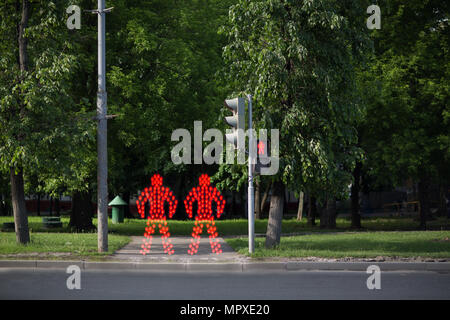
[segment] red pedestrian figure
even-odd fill
[[[170,189],[166,187],[162,186],[163,182],[163,178],[159,174],[155,174],[151,179],[151,184],[150,188],[147,188],[142,192],[137,201],[137,206],[140,217],[145,218],[145,205],[148,200],[150,205],[149,215],[147,221],[147,225],[144,236],[143,243],[141,247],[140,253],[144,255],[149,253],[152,243],[152,236],[155,232],[157,224],[161,235],[164,252],[170,255],[174,253],[173,246],[171,242],[169,231],[164,210],[164,203],[168,201],[169,207],[169,218],[172,218],[176,210],[178,202]]]
[[[185,208],[189,218],[192,218],[192,208],[193,202],[198,201],[198,207],[197,214],[195,218],[195,225],[193,229],[191,243],[189,246],[188,253],[192,255],[198,252],[200,237],[205,222],[209,236],[212,252],[218,254],[222,252],[221,246],[216,238],[218,235],[215,224],[212,209],[212,202],[215,201],[217,205],[217,219],[224,211],[225,201],[219,191],[214,187],[210,185],[210,179],[208,175],[204,174],[199,177],[199,187],[193,188],[184,201]]]

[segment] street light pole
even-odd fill
[[[253,142],[252,121],[252,95],[247,95],[248,99],[249,124],[248,128],[249,136],[249,146],[248,169],[248,221],[249,243],[249,253],[254,253],[254,236],[255,238],[254,229],[254,198],[253,175],[253,165],[255,153],[253,146]]]
[[[97,138],[98,165],[97,180],[98,187],[97,204],[98,232],[98,252],[108,252],[108,214],[107,210],[108,196],[107,177],[108,179],[107,142],[107,103],[106,80],[106,68],[105,45],[105,0],[98,0],[98,82],[97,105],[97,119],[98,123]]]

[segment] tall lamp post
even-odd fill
[[[106,13],[111,11],[112,8],[105,9],[105,0],[98,0],[98,9],[89,11],[98,15],[98,81],[97,104],[97,119],[98,123],[97,134],[97,151],[98,155],[97,178],[97,207],[98,229],[98,252],[108,252],[108,183],[108,174],[107,133],[107,103],[106,80],[106,68],[105,45],[105,27]]]

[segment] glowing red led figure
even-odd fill
[[[265,145],[263,141],[260,141],[257,146],[258,150],[258,155],[266,153],[265,152]]]
[[[199,243],[204,224],[205,223],[209,236],[212,252],[218,254],[222,252],[221,246],[216,238],[218,235],[214,220],[214,216],[212,210],[212,202],[215,201],[217,205],[217,219],[224,211],[225,201],[219,191],[214,187],[210,185],[210,179],[208,175],[204,174],[199,177],[199,187],[193,188],[189,193],[184,202],[187,214],[191,219],[193,214],[192,209],[193,202],[198,201],[198,210],[195,219],[195,225],[193,229],[191,243],[189,246],[188,253],[192,255],[198,252]]]
[[[148,201],[150,205],[148,218],[143,241],[141,248],[140,253],[144,255],[150,252],[152,241],[152,236],[155,232],[157,224],[161,235],[164,252],[170,255],[174,253],[173,246],[171,242],[169,230],[167,225],[166,216],[164,210],[164,203],[168,201],[169,207],[169,218],[172,218],[176,210],[178,202],[170,189],[166,187],[162,186],[163,182],[163,178],[159,174],[155,174],[151,179],[151,186],[143,191],[142,192],[137,201],[137,206],[140,217],[145,218],[145,203]]]

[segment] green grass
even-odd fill
[[[21,254],[21,258],[37,257],[32,253],[53,253],[48,255],[38,255],[40,260],[42,258],[50,259],[55,258],[61,253],[70,253],[70,255],[60,255],[60,257],[73,259],[76,258],[101,258],[110,254],[129,243],[131,237],[118,235],[111,235],[108,237],[109,251],[104,253],[98,253],[97,248],[97,234],[93,233],[82,233],[78,234],[72,233],[31,233],[31,240],[29,244],[25,245],[17,244],[16,240],[15,233],[9,233],[2,232],[0,235],[0,255],[4,258],[8,258],[8,255]]]
[[[312,227],[307,225],[306,220],[284,219],[282,229],[282,233],[304,233],[300,236],[283,237],[279,247],[271,250],[263,249],[264,238],[256,238],[256,257],[348,257],[399,256],[450,257],[450,242],[438,242],[433,240],[449,236],[450,223],[449,219],[441,218],[428,222],[428,228],[436,231],[417,232],[417,228],[420,223],[412,218],[405,217],[363,218],[362,223],[364,228],[356,233],[350,233],[350,220],[346,218],[337,218],[337,229],[331,230],[322,229],[317,226]],[[101,254],[97,253],[97,233],[73,234],[68,227],[69,217],[61,217],[64,227],[53,229],[43,229],[41,217],[29,217],[29,223],[31,238],[31,243],[25,246],[16,244],[14,231],[0,233],[0,255],[15,254],[47,253],[51,252],[70,253],[70,258],[77,257],[102,258],[127,244],[131,235],[142,236],[146,225],[145,221],[141,219],[126,219],[123,224],[116,224],[109,223],[109,253]],[[219,236],[247,235],[248,229],[247,220],[242,219],[234,220],[220,220],[216,222]],[[190,220],[186,221],[168,220],[171,235],[181,235],[190,236],[195,221]],[[247,253],[247,239],[227,239],[231,246],[241,253]],[[267,225],[267,219],[255,221],[255,232],[264,235]],[[13,221],[13,217],[0,217],[0,224]],[[402,233],[388,231],[412,231]],[[98,224],[95,218],[93,224]],[[326,234],[332,230],[333,234]]]
[[[256,258],[273,257],[312,257],[335,258],[352,257],[367,258],[380,256],[389,257],[417,257],[440,258],[450,258],[450,231],[414,231],[410,232],[363,232],[327,234],[318,234],[298,236],[282,237],[279,246],[273,249],[266,249],[264,246],[265,238],[255,238],[255,253],[251,256]],[[248,238],[240,238],[238,239],[226,239],[226,242],[234,249],[240,253],[248,255]]]
[[[409,217],[378,217],[376,218],[367,218],[362,220],[363,227],[362,231],[412,231],[418,229],[419,222]],[[113,234],[122,235],[134,235],[139,236],[143,235],[146,224],[145,220],[141,219],[125,219],[124,223],[120,224],[113,224],[109,218],[109,232]],[[245,219],[221,220],[216,221],[218,232],[220,236],[245,235],[248,233],[248,226],[246,218]],[[315,233],[328,232],[331,230],[322,229],[317,226],[308,226],[305,219],[301,221],[294,219],[284,219],[282,227],[282,233]],[[60,217],[63,224],[63,228],[47,229],[42,227],[42,217],[29,217],[29,226],[32,232],[61,233],[71,233],[68,227],[69,217]],[[194,225],[194,220],[181,221],[177,220],[168,220],[169,229],[172,235],[179,235],[190,236]],[[450,230],[450,219],[444,218],[440,218],[426,223],[429,230]],[[351,231],[351,221],[347,218],[337,218],[337,228],[332,232],[340,232]],[[267,219],[255,220],[255,233],[266,233]],[[13,217],[0,217],[0,226],[5,222],[13,222]],[[93,223],[97,225],[97,219],[93,219]],[[319,219],[316,223],[319,224]]]

